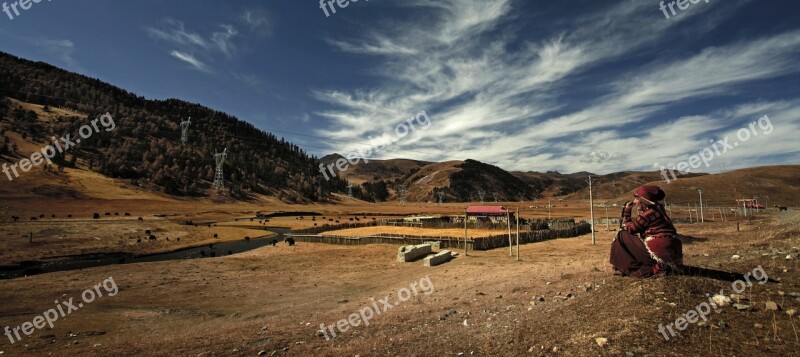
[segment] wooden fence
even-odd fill
[[[458,229],[464,227],[463,219],[457,222],[451,222],[435,220],[423,220],[420,222],[412,222],[393,220],[383,220],[379,221],[379,225],[386,226],[409,226],[421,228],[444,229]],[[521,220],[521,224],[526,226],[531,225],[533,230],[558,229],[567,229],[572,227],[576,223],[573,217],[568,218],[546,219],[531,219]],[[488,222],[471,221],[467,223],[469,229],[506,230],[508,226],[506,222],[500,222],[496,223]],[[511,225],[513,230],[516,223],[512,221]]]
[[[286,234],[297,241],[319,243],[346,245],[387,244],[407,245],[435,241],[440,242],[440,248],[463,249],[465,240],[451,237],[413,236],[399,236],[387,234],[383,234],[361,237],[338,236],[301,233],[302,234]],[[568,229],[558,230],[538,230],[530,232],[520,232],[520,244],[530,243],[553,239],[574,237],[590,233],[592,228],[588,223],[582,222]],[[474,238],[467,241],[468,250],[486,250],[508,246],[508,234]],[[516,243],[516,235],[512,232],[512,241]]]
[[[582,222],[571,228],[558,230],[539,230],[528,232],[520,232],[520,244],[537,242],[547,240],[562,238],[576,237],[585,234],[591,233],[591,224]],[[472,249],[479,250],[485,250],[508,246],[508,234],[503,235],[498,235],[480,238],[476,238]],[[516,243],[516,235],[512,232],[512,242]]]

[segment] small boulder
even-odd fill
[[[730,305],[731,301],[731,299],[725,295],[721,295],[717,294],[712,297],[712,299],[717,306],[721,306],[721,307]]]
[[[767,301],[765,304],[766,311],[767,310],[774,311],[778,311],[780,308],[777,303],[776,303],[772,301]]]

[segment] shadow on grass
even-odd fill
[[[683,245],[684,244],[691,244],[697,242],[703,242],[708,241],[708,238],[704,237],[697,237],[689,235],[679,234],[679,238]]]
[[[690,266],[684,266],[684,269],[682,273],[677,275],[704,277],[724,281],[733,282],[739,280],[745,280],[754,279],[751,273],[747,273],[748,277],[745,279],[745,274],[729,272],[719,270]],[[777,283],[777,281],[771,278],[768,278],[767,282]]]

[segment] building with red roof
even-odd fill
[[[466,211],[468,220],[472,221],[491,222],[506,222],[509,216],[513,220],[515,216],[513,211],[509,210],[502,206],[469,206]]]

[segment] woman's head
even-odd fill
[[[666,196],[665,192],[659,187],[655,186],[642,186],[637,189],[634,192],[635,199],[634,202],[640,205],[647,206],[654,206],[660,201],[664,200]]]

